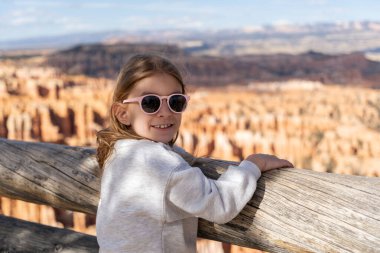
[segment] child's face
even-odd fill
[[[181,123],[182,115],[181,113],[175,113],[170,110],[165,99],[162,102],[161,107],[157,113],[148,115],[140,109],[139,103],[129,103],[125,105],[127,112],[127,119],[133,130],[139,135],[143,137],[154,141],[166,143],[170,142],[178,131]],[[182,89],[180,83],[173,77],[167,74],[158,73],[138,81],[128,97],[128,99],[150,94],[155,94],[161,96],[165,96],[177,93],[182,93]]]

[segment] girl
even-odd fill
[[[111,127],[98,132],[97,158],[102,171],[101,194],[97,214],[97,237],[101,253],[118,253],[122,252],[139,253],[157,252],[166,253],[196,253],[196,244],[198,217],[217,223],[226,223],[235,217],[252,197],[256,188],[256,183],[262,172],[272,169],[293,166],[290,162],[268,155],[258,154],[250,155],[237,166],[232,166],[217,180],[212,180],[205,177],[199,168],[190,166],[174,149],[174,144],[177,138],[183,112],[186,108],[189,98],[186,94],[182,78],[177,68],[165,58],[154,55],[136,55],[130,59],[120,72],[114,94],[110,114]]]

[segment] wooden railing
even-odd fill
[[[199,221],[198,236],[200,237],[272,252],[380,252],[380,179],[367,177],[331,174],[299,169],[281,169],[263,173],[254,196],[239,215],[227,224],[219,225],[203,220]],[[91,214],[95,214],[99,197],[100,183],[94,149],[43,143],[32,143],[0,139],[0,195],[3,196]],[[0,216],[0,252],[98,252],[98,246],[95,237],[64,229],[55,228],[2,216]],[[206,176],[216,179],[233,162],[202,158],[193,165],[200,167]]]

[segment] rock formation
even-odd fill
[[[239,161],[251,153],[269,153],[291,160],[296,167],[318,171],[369,176],[380,176],[380,90],[355,87],[343,87],[296,80],[283,83],[264,83],[255,85],[208,89],[204,88],[193,88],[189,107],[183,117],[183,123],[177,144],[197,156],[210,156],[214,158]],[[107,126],[108,111],[114,80],[58,74],[54,69],[43,67],[22,67],[9,62],[0,62],[0,137],[28,141],[61,143],[76,146],[96,146],[96,132]],[[60,227],[69,227],[84,232],[95,234],[94,218],[87,215],[0,197],[0,212],[6,215]],[[255,252],[235,246],[228,248],[224,244],[224,252]],[[214,250],[223,245],[214,245]]]

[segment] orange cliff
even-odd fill
[[[12,139],[18,139],[30,141],[36,141],[62,143],[73,145],[95,145],[95,135],[98,130],[102,128],[108,112],[107,105],[113,82],[105,79],[93,79],[80,76],[71,77],[55,73],[53,69],[45,68],[23,68],[9,67],[5,68],[0,65],[0,88],[1,92],[0,99],[1,108],[0,113],[0,136]]]
[[[201,156],[203,155],[231,160],[240,160],[252,153],[270,153],[290,160],[299,168],[311,169],[319,171],[370,176],[380,176],[380,148],[378,144],[380,140],[380,92],[376,90],[333,86],[321,86],[312,90],[300,88],[273,92],[266,92],[247,89],[243,91],[209,91],[205,90],[196,92],[192,95],[191,104],[184,116],[182,129],[178,143],[187,150]]]

